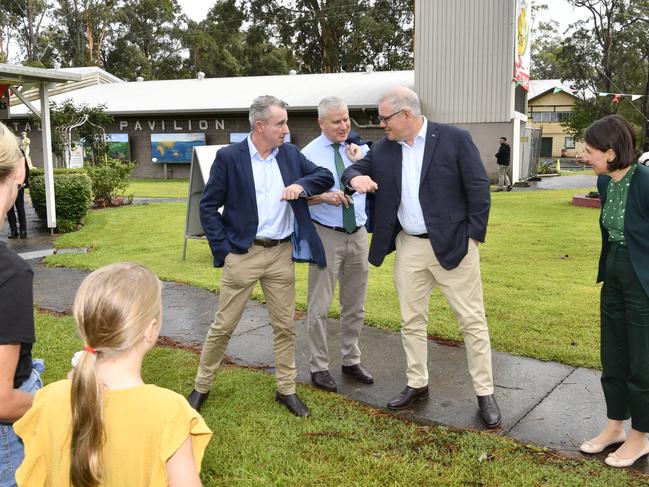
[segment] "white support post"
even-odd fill
[[[518,112],[514,112],[513,123],[513,134],[511,148],[512,179],[513,183],[521,180],[521,125],[527,122],[527,116]]]
[[[56,219],[54,181],[50,119],[48,88],[48,83],[40,82],[41,118],[42,140],[43,163],[45,182],[47,221],[47,225],[52,231],[56,226]]]

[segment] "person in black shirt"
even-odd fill
[[[10,236],[7,238],[14,239],[20,237],[21,239],[27,237],[26,228],[27,230],[26,214],[24,204],[24,195],[25,189],[29,186],[28,182],[29,178],[29,167],[23,151],[22,155],[24,160],[25,172],[23,187],[18,190],[17,197],[14,204],[9,209],[7,216],[10,228]]]
[[[500,145],[498,151],[495,155],[498,166],[498,182],[497,191],[502,191],[506,188],[507,191],[511,191],[512,185],[507,173],[510,163],[510,155],[511,151],[508,143],[506,137],[502,137],[499,139]]]
[[[15,486],[15,470],[23,460],[23,447],[12,427],[13,422],[20,418],[31,406],[34,392],[42,385],[40,374],[42,370],[42,361],[32,361],[31,350],[35,339],[33,305],[33,270],[23,259],[6,246],[6,242],[0,242],[0,487]],[[15,137],[7,127],[0,122],[0,226],[9,208],[13,205],[18,192],[24,184],[25,171],[24,162]]]

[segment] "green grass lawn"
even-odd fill
[[[170,180],[158,179],[142,179],[134,178],[129,180],[129,184],[124,194],[128,195],[132,194],[136,197],[178,198],[186,198],[188,195],[189,179],[174,179]]]
[[[273,400],[274,379],[270,374],[228,366],[220,373],[202,414],[214,434],[203,461],[202,478],[205,486],[395,486],[399,485],[426,486],[634,486],[646,485],[646,478],[635,473],[606,467],[602,462],[569,460],[494,434],[452,430],[447,428],[416,425],[345,399],[339,395],[322,392],[308,386],[298,384],[298,392],[311,408],[313,416],[305,420],[291,415]],[[75,336],[72,318],[36,313],[37,341],[33,356],[44,358],[46,363],[44,379],[47,383],[63,378],[69,369],[71,355],[82,346]],[[196,355],[185,350],[157,347],[145,357],[143,372],[144,380],[186,394],[191,390],[198,359]]]
[[[598,210],[576,207],[569,203],[573,193],[583,193],[583,189],[550,191],[494,193],[486,244],[480,246],[486,307],[493,345],[496,350],[579,366],[598,367],[599,318],[598,313],[599,287],[595,282],[599,249]],[[114,261],[129,260],[141,262],[151,267],[162,279],[191,284],[213,290],[218,290],[220,271],[212,267],[212,258],[206,241],[189,240],[186,261],[181,260],[186,203],[161,203],[92,211],[81,231],[61,236],[56,242],[57,247],[91,247],[93,251],[86,254],[59,254],[46,258],[49,264],[93,269]],[[393,253],[380,268],[371,266],[366,318],[368,324],[392,330],[399,328],[399,309],[392,277]],[[428,331],[430,335],[458,341],[462,338],[455,319],[439,292],[435,291],[431,299]],[[297,307],[305,310],[308,268],[306,264],[297,264]],[[262,299],[258,287],[254,292],[255,298]],[[337,304],[333,305],[332,315],[338,314]]]

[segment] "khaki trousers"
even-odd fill
[[[498,168],[497,172],[498,178],[498,182],[497,189],[501,190],[511,185],[511,182],[508,176],[508,172],[509,166],[505,165],[497,164]]]
[[[325,249],[327,263],[327,267],[323,269],[312,263],[309,267],[307,326],[310,346],[310,372],[329,370],[329,355],[327,343],[327,318],[337,281],[339,282],[339,298],[341,310],[340,319],[341,330],[340,334],[342,365],[348,366],[360,363],[359,339],[363,324],[365,312],[364,306],[367,289],[368,265],[368,238],[366,229],[363,227],[353,234],[342,233],[317,224],[315,226]]]
[[[480,270],[479,251],[476,244],[470,238],[468,252],[457,268],[448,271],[439,264],[428,239],[415,237],[402,232],[396,238],[397,255],[394,270],[394,278],[400,304],[402,341],[407,361],[407,386],[418,388],[428,386],[427,351],[427,316],[430,293],[437,284],[456,316],[464,336],[469,370],[477,396],[493,394],[493,384],[490,339],[485,316]]]
[[[215,376],[220,366],[229,340],[238,323],[255,284],[259,282],[262,288],[270,314],[273,331],[273,347],[276,372],[277,390],[282,394],[292,394],[296,392],[295,383],[296,374],[295,357],[295,335],[293,318],[295,306],[295,277],[291,242],[287,242],[268,248],[253,245],[246,254],[227,254],[222,275],[218,310],[203,345],[199,366],[195,382],[195,388],[198,392],[205,393],[209,391]]]

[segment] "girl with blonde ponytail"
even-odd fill
[[[199,414],[190,407],[183,396],[157,386],[144,384],[141,375],[142,358],[155,345],[161,326],[160,281],[145,266],[129,263],[107,265],[91,273],[81,284],[74,301],[74,314],[78,333],[85,344],[69,380],[60,381],[47,386],[38,392],[31,410],[14,426],[25,445],[25,459],[16,476],[19,485],[37,486],[46,485],[81,487],[112,486],[200,486],[198,473],[204,450],[211,436],[211,432]]]

